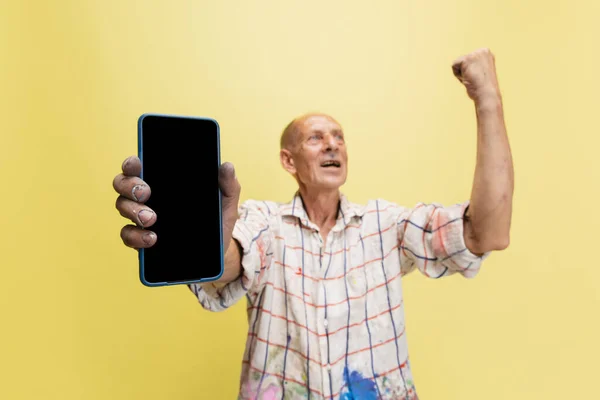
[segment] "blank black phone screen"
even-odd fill
[[[219,127],[215,120],[191,117],[144,115],[138,123],[139,157],[142,163],[142,179],[149,185],[151,194],[145,204],[156,213],[156,223],[146,229],[156,232],[157,240],[154,246],[140,251],[141,278],[145,285],[177,284],[217,277],[221,273],[222,263],[221,210],[218,171],[220,163],[219,146]]]

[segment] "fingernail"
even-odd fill
[[[153,215],[153,212],[148,210],[141,210],[138,214],[138,218],[142,226],[145,226],[151,219]]]
[[[220,171],[224,174],[228,173],[230,172],[235,179],[235,169],[232,163],[228,162],[224,162],[226,163],[223,163],[220,169]]]
[[[131,157],[129,157],[123,162],[122,167],[122,169],[125,169],[128,165],[131,159]]]
[[[135,200],[139,202],[140,202],[143,200],[144,194],[144,190],[143,192],[144,186],[142,185],[137,185],[133,187],[132,191],[132,195]]]
[[[152,232],[148,232],[150,233],[145,233],[142,237],[143,241],[147,244],[153,244],[156,238],[156,234]]]

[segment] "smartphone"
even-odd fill
[[[138,156],[141,161],[141,178],[149,185],[151,193],[145,204],[156,212],[156,223],[147,228],[157,234],[155,246],[139,250],[139,273],[141,282],[146,286],[153,287],[214,281],[220,278],[224,269],[221,194],[218,182],[218,172],[220,165],[220,129],[217,121],[211,118],[146,113],[138,118]]]

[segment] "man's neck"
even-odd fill
[[[309,219],[311,221],[317,225],[322,230],[328,230],[335,225],[338,213],[340,200],[340,193],[338,189],[326,192],[322,191],[315,192],[300,188],[299,192],[302,198],[303,204]]]

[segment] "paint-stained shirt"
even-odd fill
[[[401,279],[415,269],[428,277],[438,278],[458,273],[469,279],[476,275],[489,252],[480,257],[467,250],[463,236],[463,218],[470,202],[448,206],[420,203],[408,208],[380,199],[368,201],[366,205],[353,204],[342,194],[336,223],[324,241],[317,225],[309,219],[297,192],[292,201],[286,204],[265,201],[249,200],[240,205],[240,215],[232,235],[241,244],[243,273],[240,278],[223,286],[206,283],[188,285],[202,306],[211,311],[223,311],[246,296],[247,306],[248,330],[238,400],[303,399],[363,399],[418,399],[409,360]]]

